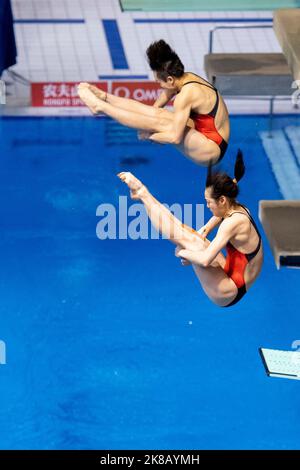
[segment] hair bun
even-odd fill
[[[168,75],[181,76],[184,72],[184,67],[175,51],[162,39],[154,42],[148,47],[146,52],[148,60],[151,70],[160,72],[163,71]]]

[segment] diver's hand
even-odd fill
[[[175,255],[176,257],[180,257],[180,251],[182,251],[182,247],[178,245],[177,244],[175,251]],[[191,263],[187,260],[183,258],[180,258],[181,262],[182,265],[185,266],[191,265]]]
[[[148,140],[151,134],[151,132],[143,130],[139,130],[137,134],[138,135],[138,139],[141,140]]]
[[[206,238],[208,234],[207,231],[205,224],[204,226],[203,226],[196,232],[202,236],[202,238]]]

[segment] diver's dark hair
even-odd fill
[[[176,53],[165,41],[161,39],[161,40],[154,42],[148,47],[146,52],[150,68],[157,73],[158,78],[166,81],[167,77],[171,76],[179,78],[184,74],[184,66]]]
[[[211,197],[214,199],[219,199],[223,195],[230,199],[232,204],[234,202],[239,192],[237,182],[241,180],[245,172],[245,168],[242,151],[239,148],[237,155],[235,163],[234,172],[234,180],[230,176],[223,172],[212,172],[212,165],[209,165],[207,175],[206,184],[206,188],[211,187]]]

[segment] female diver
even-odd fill
[[[153,106],[146,105],[134,100],[115,96],[87,83],[81,83],[78,87],[78,95],[94,114],[103,113],[124,125],[139,130],[139,138],[163,144],[174,144],[178,150],[198,164],[204,165],[215,164],[222,159],[227,149],[230,132],[228,112],[225,103],[216,88],[204,79],[193,73],[184,71],[184,67],[178,56],[165,41],[159,40],[148,47],[147,54],[150,67],[154,73],[155,80],[163,90]],[[162,108],[174,97],[174,112]]]
[[[174,254],[182,259],[182,264],[192,264],[195,273],[198,278],[203,289],[209,298],[219,306],[228,307],[237,303],[246,293],[259,275],[263,261],[263,252],[261,236],[255,223],[248,209],[236,200],[238,193],[238,182],[244,174],[245,170],[242,154],[239,150],[235,164],[234,179],[224,173],[212,173],[211,166],[209,166],[206,183],[205,198],[208,207],[214,215],[198,233],[175,218],[171,212],[151,195],[147,188],[133,175],[128,172],[122,172],[118,176],[131,189],[131,198],[141,200],[154,227],[177,246]],[[209,232],[218,225],[220,226],[215,237],[210,243],[206,238]],[[227,254],[225,259],[221,251],[225,247]]]

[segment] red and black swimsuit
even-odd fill
[[[219,105],[219,95],[217,89],[209,83],[208,84],[202,83],[198,81],[188,81],[181,86],[184,86],[188,84],[194,83],[208,87],[215,91],[216,95],[216,102],[211,112],[207,114],[199,114],[192,111],[189,117],[194,121],[195,129],[203,134],[208,138],[213,141],[219,146],[220,150],[220,154],[218,162],[222,159],[227,149],[228,144],[219,133],[215,125],[215,118]]]
[[[239,204],[247,213],[239,211],[235,211],[231,213],[228,217],[235,213],[240,213],[248,217],[255,229],[259,238],[258,244],[256,248],[252,253],[246,254],[241,252],[237,249],[229,242],[227,243],[226,248],[227,253],[225,266],[224,269],[225,273],[232,279],[237,287],[238,291],[237,295],[234,300],[224,307],[232,306],[237,303],[246,293],[246,286],[244,276],[245,269],[248,263],[256,256],[260,249],[261,245],[261,236],[259,232],[255,222],[247,208],[243,205]]]

